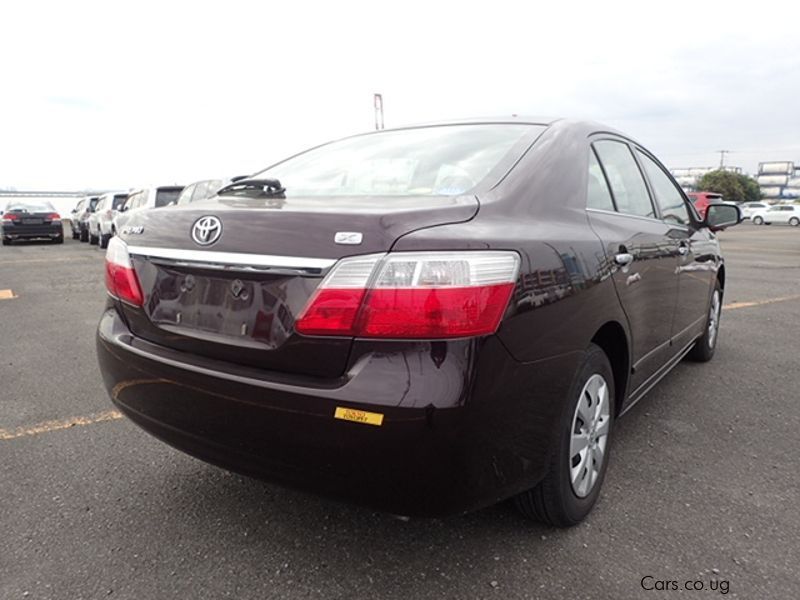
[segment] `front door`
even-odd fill
[[[590,157],[590,187],[600,185],[610,189],[613,206],[604,210],[596,203],[589,203],[588,214],[591,225],[603,242],[608,256],[614,266],[613,278],[618,296],[628,319],[631,335],[632,370],[630,391],[632,395],[655,374],[670,358],[670,339],[678,291],[677,260],[678,241],[670,236],[670,227],[659,218],[644,179],[629,145],[622,141],[605,139],[594,142],[593,146],[599,161],[597,170],[592,174],[594,156]]]
[[[677,242],[678,298],[671,333],[673,352],[678,353],[702,333],[708,313],[710,297],[717,271],[717,250],[709,230],[697,228],[692,222],[683,194],[657,162],[642,150],[637,149],[636,154],[650,183],[663,222],[669,229],[668,235]]]

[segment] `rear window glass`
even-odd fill
[[[444,196],[463,194],[476,187],[512,152],[521,153],[529,140],[542,131],[545,126],[525,124],[476,124],[417,128],[382,132],[344,139],[310,150],[253,176],[257,179],[278,178],[289,196],[405,196],[409,195]]]
[[[158,188],[156,195],[155,207],[163,207],[176,202],[183,188]]]
[[[6,212],[26,212],[30,213],[39,212],[48,212],[50,211],[55,212],[54,206],[47,202],[33,202],[29,203],[19,203],[9,204],[6,208]]]

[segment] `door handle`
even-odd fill
[[[629,266],[634,260],[634,256],[629,253],[617,253],[614,258],[616,264],[620,266]]]

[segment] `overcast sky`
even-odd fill
[[[747,2],[745,12],[730,2],[623,2],[557,3],[482,1],[264,2],[125,3],[45,2],[27,1],[0,4],[0,186],[36,189],[122,188],[252,172],[306,146],[373,128],[372,93],[384,94],[386,127],[449,118],[519,113],[596,119],[627,132],[657,154],[670,167],[714,165],[719,163],[718,149],[732,150],[726,161],[753,171],[760,160],[794,160],[800,163],[800,6],[793,2]]]

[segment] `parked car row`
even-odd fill
[[[800,226],[800,205],[794,204],[778,204],[772,205],[765,202],[747,202],[738,205],[741,211],[742,219],[750,219],[756,225],[779,223],[783,223],[795,226]],[[703,218],[709,205],[722,203],[727,204],[736,204],[724,200],[722,195],[714,192],[690,192],[686,194],[692,202],[699,215]]]
[[[161,208],[166,206],[187,204],[212,197],[224,185],[241,178],[215,179],[197,181],[185,187],[178,185],[168,185],[134,189],[127,191],[107,192],[100,195],[81,198],[71,212],[71,229],[73,239],[106,248],[110,240],[120,229],[132,214],[145,210]]]

